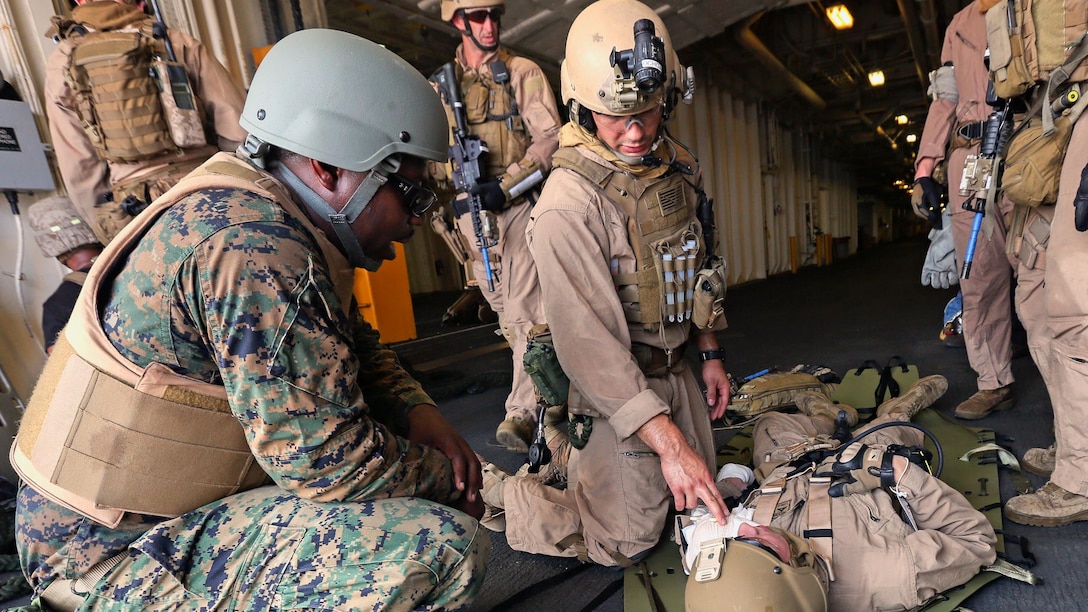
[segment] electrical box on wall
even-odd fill
[[[31,110],[27,103],[18,101],[0,100],[0,191],[53,191],[55,186]]]

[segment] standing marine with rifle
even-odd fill
[[[458,229],[454,231],[439,218],[434,224],[456,251],[462,251],[472,262],[472,273],[492,309],[499,315],[500,329],[513,350],[513,383],[505,405],[505,417],[496,430],[497,440],[511,450],[526,451],[537,422],[535,389],[522,364],[527,334],[532,327],[544,322],[538,283],[524,235],[529,216],[558,145],[559,117],[552,91],[539,65],[500,48],[500,21],[505,8],[505,0],[441,0],[442,19],[451,22],[462,34],[455,60],[431,77],[439,84],[456,137],[451,156],[452,169],[432,168],[440,185],[457,194],[451,205]]]
[[[983,58],[987,47],[986,23],[979,0],[975,0],[954,16],[946,31],[941,59],[943,65],[931,74],[930,94],[932,98],[918,152],[915,177],[915,211],[921,218],[930,218],[931,211],[939,206],[941,188],[932,177],[935,166],[943,160],[947,165],[949,185],[948,203],[957,260],[964,263],[976,212],[962,207],[969,196],[960,194],[959,188],[968,156],[978,157],[986,120],[994,109],[986,102],[988,74]],[[1004,252],[1006,236],[1005,217],[1012,207],[1005,199],[985,202],[987,207],[973,251],[969,278],[962,280],[964,336],[970,365],[977,374],[978,391],[957,406],[955,416],[966,419],[979,419],[996,410],[1010,409],[1014,403],[1011,340],[1012,316],[1011,293],[1012,271]]]
[[[47,62],[45,87],[46,109],[57,159],[68,194],[83,217],[89,221],[102,244],[108,243],[139,211],[218,150],[233,151],[246,137],[238,122],[245,95],[227,71],[200,42],[178,30],[167,29],[158,15],[154,19],[144,13],[142,0],[76,0],[70,18],[54,17],[54,26],[47,34],[58,42]]]

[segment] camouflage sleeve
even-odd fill
[[[186,295],[202,295],[208,329],[233,407],[247,429],[252,449],[266,471],[283,487],[311,500],[334,501],[410,495],[446,502],[452,491],[452,466],[439,451],[410,444],[368,414],[373,391],[375,406],[387,412],[395,407],[406,412],[408,405],[431,401],[397,363],[391,351],[380,346],[372,334],[357,334],[338,303],[325,265],[301,237],[261,224],[244,224],[214,234],[191,258],[195,275],[181,274],[181,278],[198,277],[200,288]],[[232,258],[239,245],[276,244],[275,250]]]
[[[353,308],[353,329],[355,348],[361,363],[359,383],[373,417],[391,428],[399,435],[407,435],[407,415],[411,408],[420,404],[436,405],[416,380],[403,369],[395,352],[379,342],[379,333]]]
[[[307,233],[287,218],[270,214],[268,202],[238,194],[209,191],[192,196],[170,210],[138,244],[117,282],[102,322],[115,345],[135,363],[164,362],[183,374],[223,384],[234,413],[245,430],[253,455],[279,486],[306,499],[329,502],[412,496],[445,502],[453,498],[452,465],[438,450],[408,443],[370,415],[367,392],[374,390],[377,405],[392,404],[388,397],[400,398],[402,405],[427,397],[375,342],[357,347],[351,319],[337,299],[328,269]],[[234,215],[225,221],[215,216],[238,205],[261,211]],[[379,387],[389,384],[396,387],[379,393]]]

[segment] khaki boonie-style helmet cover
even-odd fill
[[[99,241],[93,232],[84,221],[69,198],[62,195],[44,199],[31,205],[27,211],[28,219],[38,245],[47,257],[56,257],[85,245],[98,245]]]
[[[670,36],[661,18],[648,6],[635,0],[599,0],[582,11],[572,24],[567,36],[565,58],[561,65],[561,97],[566,106],[572,98],[582,106],[598,113],[619,116],[638,114],[661,100],[661,96],[678,83],[679,62],[672,45]],[[635,103],[627,103],[617,99],[614,87],[615,71],[609,60],[613,48],[621,51],[634,48],[634,23],[641,19],[649,19],[654,23],[656,36],[662,39],[667,64],[664,71],[664,83],[659,90],[651,94],[639,92]]]
[[[770,610],[777,612],[826,612],[828,608],[826,585],[819,562],[804,539],[780,529],[775,529],[789,540],[794,553],[790,563],[784,563],[771,553],[749,543],[728,539],[719,577],[715,580],[702,582],[696,580],[698,561],[688,578],[685,594],[685,612],[708,612]]]
[[[267,143],[340,168],[356,172],[369,171],[390,156],[404,154],[444,163],[448,156],[449,124],[439,96],[420,72],[394,53],[368,40],[346,32],[327,29],[305,29],[291,34],[279,41],[269,52],[254,75],[240,119],[240,125],[252,135]]]
[[[451,21],[457,10],[464,9],[487,8],[501,6],[505,6],[505,0],[441,0],[441,19],[444,21]]]

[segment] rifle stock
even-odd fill
[[[474,232],[485,268],[488,291],[494,291],[494,283],[496,275],[491,266],[489,250],[494,244],[485,228],[481,198],[472,192],[482,177],[482,172],[488,150],[485,143],[477,136],[469,134],[467,127],[467,118],[454,65],[452,62],[446,64],[433,77],[447,103],[453,111],[455,124],[452,128],[453,142],[450,148],[450,158],[452,166],[452,177],[455,188],[467,197]]]

